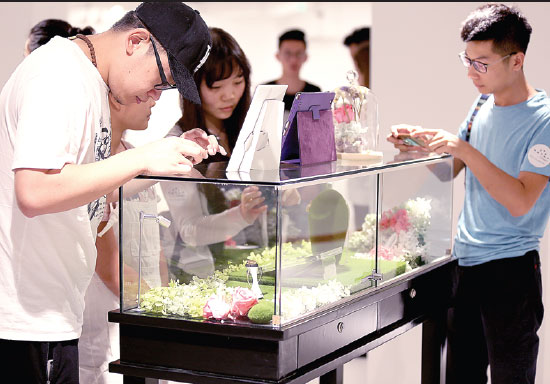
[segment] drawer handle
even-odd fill
[[[411,298],[415,298],[415,297],[417,293],[415,289],[413,288],[412,288],[409,293],[409,295]]]
[[[337,329],[339,333],[342,333],[344,328],[344,324],[343,322],[339,322],[337,325]]]

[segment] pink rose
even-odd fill
[[[393,252],[388,248],[384,246],[379,246],[378,252],[378,256],[383,259],[387,260],[391,260],[395,257],[394,256]],[[375,248],[372,248],[369,254],[373,258],[375,254]]]
[[[233,293],[233,297],[231,309],[231,314],[233,317],[246,316],[251,307],[255,305],[258,301],[256,296],[250,289],[241,287],[237,287]]]
[[[336,109],[333,111],[334,117],[338,123],[348,123],[352,120],[354,115],[352,106],[349,104],[345,104],[340,107]]]
[[[214,318],[218,320],[225,319],[229,317],[231,306],[227,303],[226,303],[222,296],[216,295],[212,295],[208,300],[203,308],[203,318]]]
[[[395,216],[395,219],[394,230],[398,233],[402,231],[408,231],[410,227],[410,224],[407,211],[405,209],[401,209],[396,212]]]
[[[383,212],[380,222],[380,226],[381,230],[391,229],[397,233],[404,231],[408,231],[410,227],[410,223],[406,209],[400,209],[396,211],[390,210]]]

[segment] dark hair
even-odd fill
[[[461,37],[464,42],[477,41],[493,41],[494,51],[503,54],[508,54],[512,52],[526,52],[529,42],[532,29],[526,19],[516,7],[509,7],[503,4],[490,3],[479,7],[471,13],[462,24],[461,33]]]
[[[370,88],[370,69],[369,71],[370,65],[370,50],[368,46],[366,46],[359,49],[353,57],[353,58],[358,70],[362,73],[363,77],[365,83],[360,85]]]
[[[135,11],[129,11],[110,28],[116,32],[122,32],[130,29],[139,28],[146,28],[142,21],[138,18]]]
[[[351,34],[345,37],[343,44],[348,47],[352,44],[357,44],[361,43],[365,41],[370,41],[370,28],[368,27],[358,29],[354,30]]]
[[[292,40],[301,41],[307,46],[305,38],[305,33],[301,30],[297,29],[293,29],[285,32],[279,37],[279,48],[280,48],[283,41],[288,40]]]
[[[235,70],[240,70],[245,82],[245,87],[244,92],[235,109],[231,116],[227,119],[223,121],[224,130],[227,135],[231,152],[236,143],[238,135],[242,126],[251,101],[250,84],[250,80],[251,68],[248,59],[235,39],[227,32],[219,28],[209,28],[212,39],[212,46],[209,57],[205,63],[193,76],[196,85],[199,90],[203,79],[208,87],[211,88],[214,82],[230,77]],[[201,106],[196,105],[180,97],[181,106],[183,114],[176,124],[185,132],[197,127],[204,128],[205,126],[204,114]]]
[[[142,28],[147,29],[147,28],[137,15],[134,9],[129,11],[110,28],[112,30],[115,32],[123,32],[132,29],[138,28]],[[166,50],[154,35],[151,33],[155,39],[159,52],[166,52]],[[149,54],[153,54],[153,48],[151,44],[147,53]]]
[[[95,30],[89,26],[81,29],[73,26],[67,22],[59,19],[45,19],[33,26],[29,34],[29,39],[28,50],[31,52],[50,41],[54,36],[69,37],[80,33],[86,35],[95,34]]]

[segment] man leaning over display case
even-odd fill
[[[140,174],[172,175],[189,173],[194,165],[221,149],[215,138],[204,133],[163,139],[110,157],[111,132],[108,96],[110,92],[118,103],[126,105],[157,100],[163,90],[177,88],[182,95],[196,103],[201,103],[192,76],[208,57],[211,41],[207,26],[198,13],[182,3],[143,3],[104,33],[70,40],[58,36],[23,60],[5,85],[0,96],[0,294],[0,352],[3,383],[78,383],[78,339],[81,333],[85,291],[93,274],[96,261],[95,239],[98,225],[104,214],[106,202],[116,200],[116,188]]]
[[[481,6],[470,14],[462,24],[461,37],[466,44],[465,51],[458,55],[468,70],[467,74],[481,94],[472,106],[457,135],[444,131],[401,125],[393,128],[387,139],[402,151],[421,150],[454,155],[454,175],[465,169],[465,198],[454,243],[453,256],[459,262],[453,273],[453,301],[449,313],[448,330],[447,383],[486,383],[489,364],[492,383],[534,383],[539,342],[537,332],[543,319],[542,289],[539,254],[540,242],[548,221],[550,206],[549,178],[550,174],[550,101],[544,90],[533,88],[526,80],[523,67],[532,28],[517,8],[493,3]],[[404,142],[408,135],[418,143]]]

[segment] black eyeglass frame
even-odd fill
[[[507,55],[502,57],[498,60],[492,63],[487,64],[480,61],[471,59],[467,57],[465,51],[463,51],[458,54],[459,58],[464,65],[464,66],[468,68],[472,65],[476,71],[480,73],[487,73],[488,69],[488,66],[498,63],[515,54],[519,52],[512,52]],[[480,68],[484,68],[481,71]]]
[[[155,44],[153,38],[150,37],[151,44],[152,44],[156,60],[157,65],[159,70],[160,77],[162,82],[161,84],[154,85],[154,89],[157,90],[162,91],[170,89],[174,89],[178,87],[175,85],[173,85],[168,82],[163,69],[160,57],[159,55]]]

